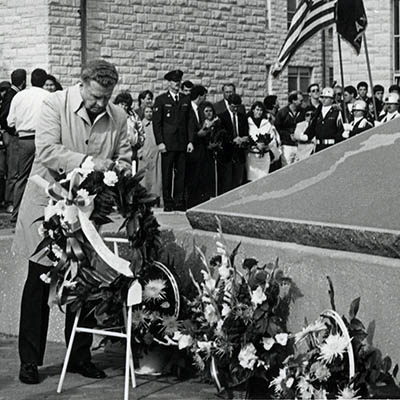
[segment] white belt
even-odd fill
[[[332,145],[336,143],[335,139],[323,139],[321,140],[317,139],[316,142],[318,144],[328,145]]]

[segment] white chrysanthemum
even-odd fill
[[[88,199],[89,195],[89,192],[85,189],[79,189],[77,192],[77,196],[78,196],[85,200]]]
[[[256,350],[253,344],[249,343],[244,346],[241,350],[238,356],[239,362],[242,367],[248,369],[253,370],[255,364],[258,359],[257,355],[256,354]]]
[[[279,374],[276,378],[271,381],[270,386],[270,387],[274,386],[275,388],[275,393],[278,394],[282,392],[283,390],[283,384],[286,379],[286,374],[287,376],[286,369],[287,368],[282,368],[284,369],[280,369]]]
[[[329,368],[322,362],[319,362],[319,361],[312,364],[310,370],[310,375],[314,378],[322,382],[323,381],[327,381],[331,375]]]
[[[277,334],[275,337],[276,342],[282,346],[286,346],[288,339],[288,334],[286,333],[279,333],[281,334]]]
[[[209,341],[198,341],[197,343],[198,351],[208,353],[206,354],[210,354],[213,343]]]
[[[325,389],[321,389],[319,390],[314,392],[314,399],[323,400],[327,400],[327,393]]]
[[[318,320],[313,323],[302,329],[302,331],[295,334],[295,343],[297,343],[303,340],[307,335],[325,330],[326,326],[325,324],[322,320]]]
[[[262,340],[264,349],[268,351],[270,350],[275,343],[275,340],[272,338],[263,338]]]
[[[49,284],[51,283],[51,279],[49,275],[50,274],[44,274],[44,273],[40,275],[40,278],[44,283]]]
[[[306,400],[311,400],[315,389],[314,388],[312,384],[307,380],[308,376],[305,377],[301,376],[297,384],[297,387],[300,392],[301,396],[301,399]]]
[[[85,170],[87,174],[93,171],[95,166],[93,161],[93,157],[92,156],[88,156],[84,161],[81,166],[81,169]]]
[[[118,181],[118,177],[116,173],[113,171],[105,171],[104,174],[103,182],[108,186],[115,186],[115,185]]]
[[[252,303],[256,306],[263,303],[267,298],[261,286],[258,286],[256,290],[251,293],[251,299]]]
[[[350,343],[345,337],[338,334],[334,335],[330,335],[326,338],[325,342],[320,347],[320,355],[319,359],[320,359],[328,363],[332,362],[335,357],[343,358],[343,354]]]
[[[143,292],[143,300],[146,301],[152,301],[161,300],[165,298],[165,295],[166,281],[162,279],[153,279],[146,283]]]
[[[344,387],[343,389],[339,391],[339,394],[337,398],[339,400],[354,400],[359,399],[362,397],[360,396],[356,396],[357,392],[357,390],[355,390],[350,387]]]
[[[193,341],[192,337],[190,335],[182,334],[181,332],[177,331],[174,334],[172,339],[177,342],[178,342],[178,347],[179,349],[183,349],[192,345]]]
[[[56,258],[60,259],[62,257],[63,251],[57,244],[52,244],[51,249]]]

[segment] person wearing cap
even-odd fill
[[[343,140],[342,134],[343,132],[343,126],[341,112],[339,107],[333,105],[334,99],[334,90],[330,86],[323,89],[321,96],[321,106],[319,106],[309,126],[301,138],[301,140],[306,141],[316,138],[316,152],[322,150]]]
[[[218,167],[218,193],[221,194],[233,189],[243,184],[245,175],[245,165],[246,159],[244,147],[248,139],[248,131],[249,127],[246,115],[239,113],[239,109],[242,102],[241,97],[235,93],[228,97],[228,109],[219,116],[221,123],[221,127],[224,131],[222,143],[222,149],[219,160]]]
[[[225,112],[229,109],[229,106],[228,99],[231,95],[236,94],[236,88],[234,83],[231,82],[223,84],[222,89],[223,95],[223,99],[222,99],[214,104],[214,108],[217,115],[219,115]],[[246,110],[243,104],[238,105],[238,113],[246,115]]]
[[[397,118],[400,117],[399,108],[399,96],[397,93],[393,92],[388,95],[388,96],[385,100],[384,105],[385,103],[386,114],[380,116],[379,122],[381,123],[385,123],[392,120]]]
[[[343,138],[347,138],[352,137],[360,133],[373,127],[373,124],[366,118],[367,110],[367,103],[363,100],[357,100],[354,104],[352,110],[353,118],[352,122],[343,124],[344,127]]]
[[[185,185],[186,153],[191,153],[193,150],[193,138],[188,136],[187,122],[190,106],[190,97],[179,94],[183,72],[179,70],[173,70],[164,75],[164,79],[168,81],[168,91],[156,97],[154,105],[153,124],[154,135],[162,158],[162,184],[164,207],[164,211],[168,212],[173,210],[184,211],[186,207],[184,199]]]

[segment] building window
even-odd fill
[[[292,21],[294,15],[296,11],[298,1],[296,0],[287,0],[287,27],[289,28]]]
[[[307,89],[311,82],[312,72],[312,68],[304,67],[288,67],[288,89],[289,93],[295,90],[299,90],[305,94],[307,93]]]
[[[394,69],[395,81],[399,80],[400,76],[400,13],[400,0],[393,0],[393,25],[394,40],[393,44],[394,50],[393,48],[394,60]]]

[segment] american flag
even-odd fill
[[[301,0],[292,19],[285,41],[281,49],[276,63],[273,68],[272,72],[275,77],[279,74],[302,44],[320,30],[329,26],[335,22],[335,12],[336,0]]]

